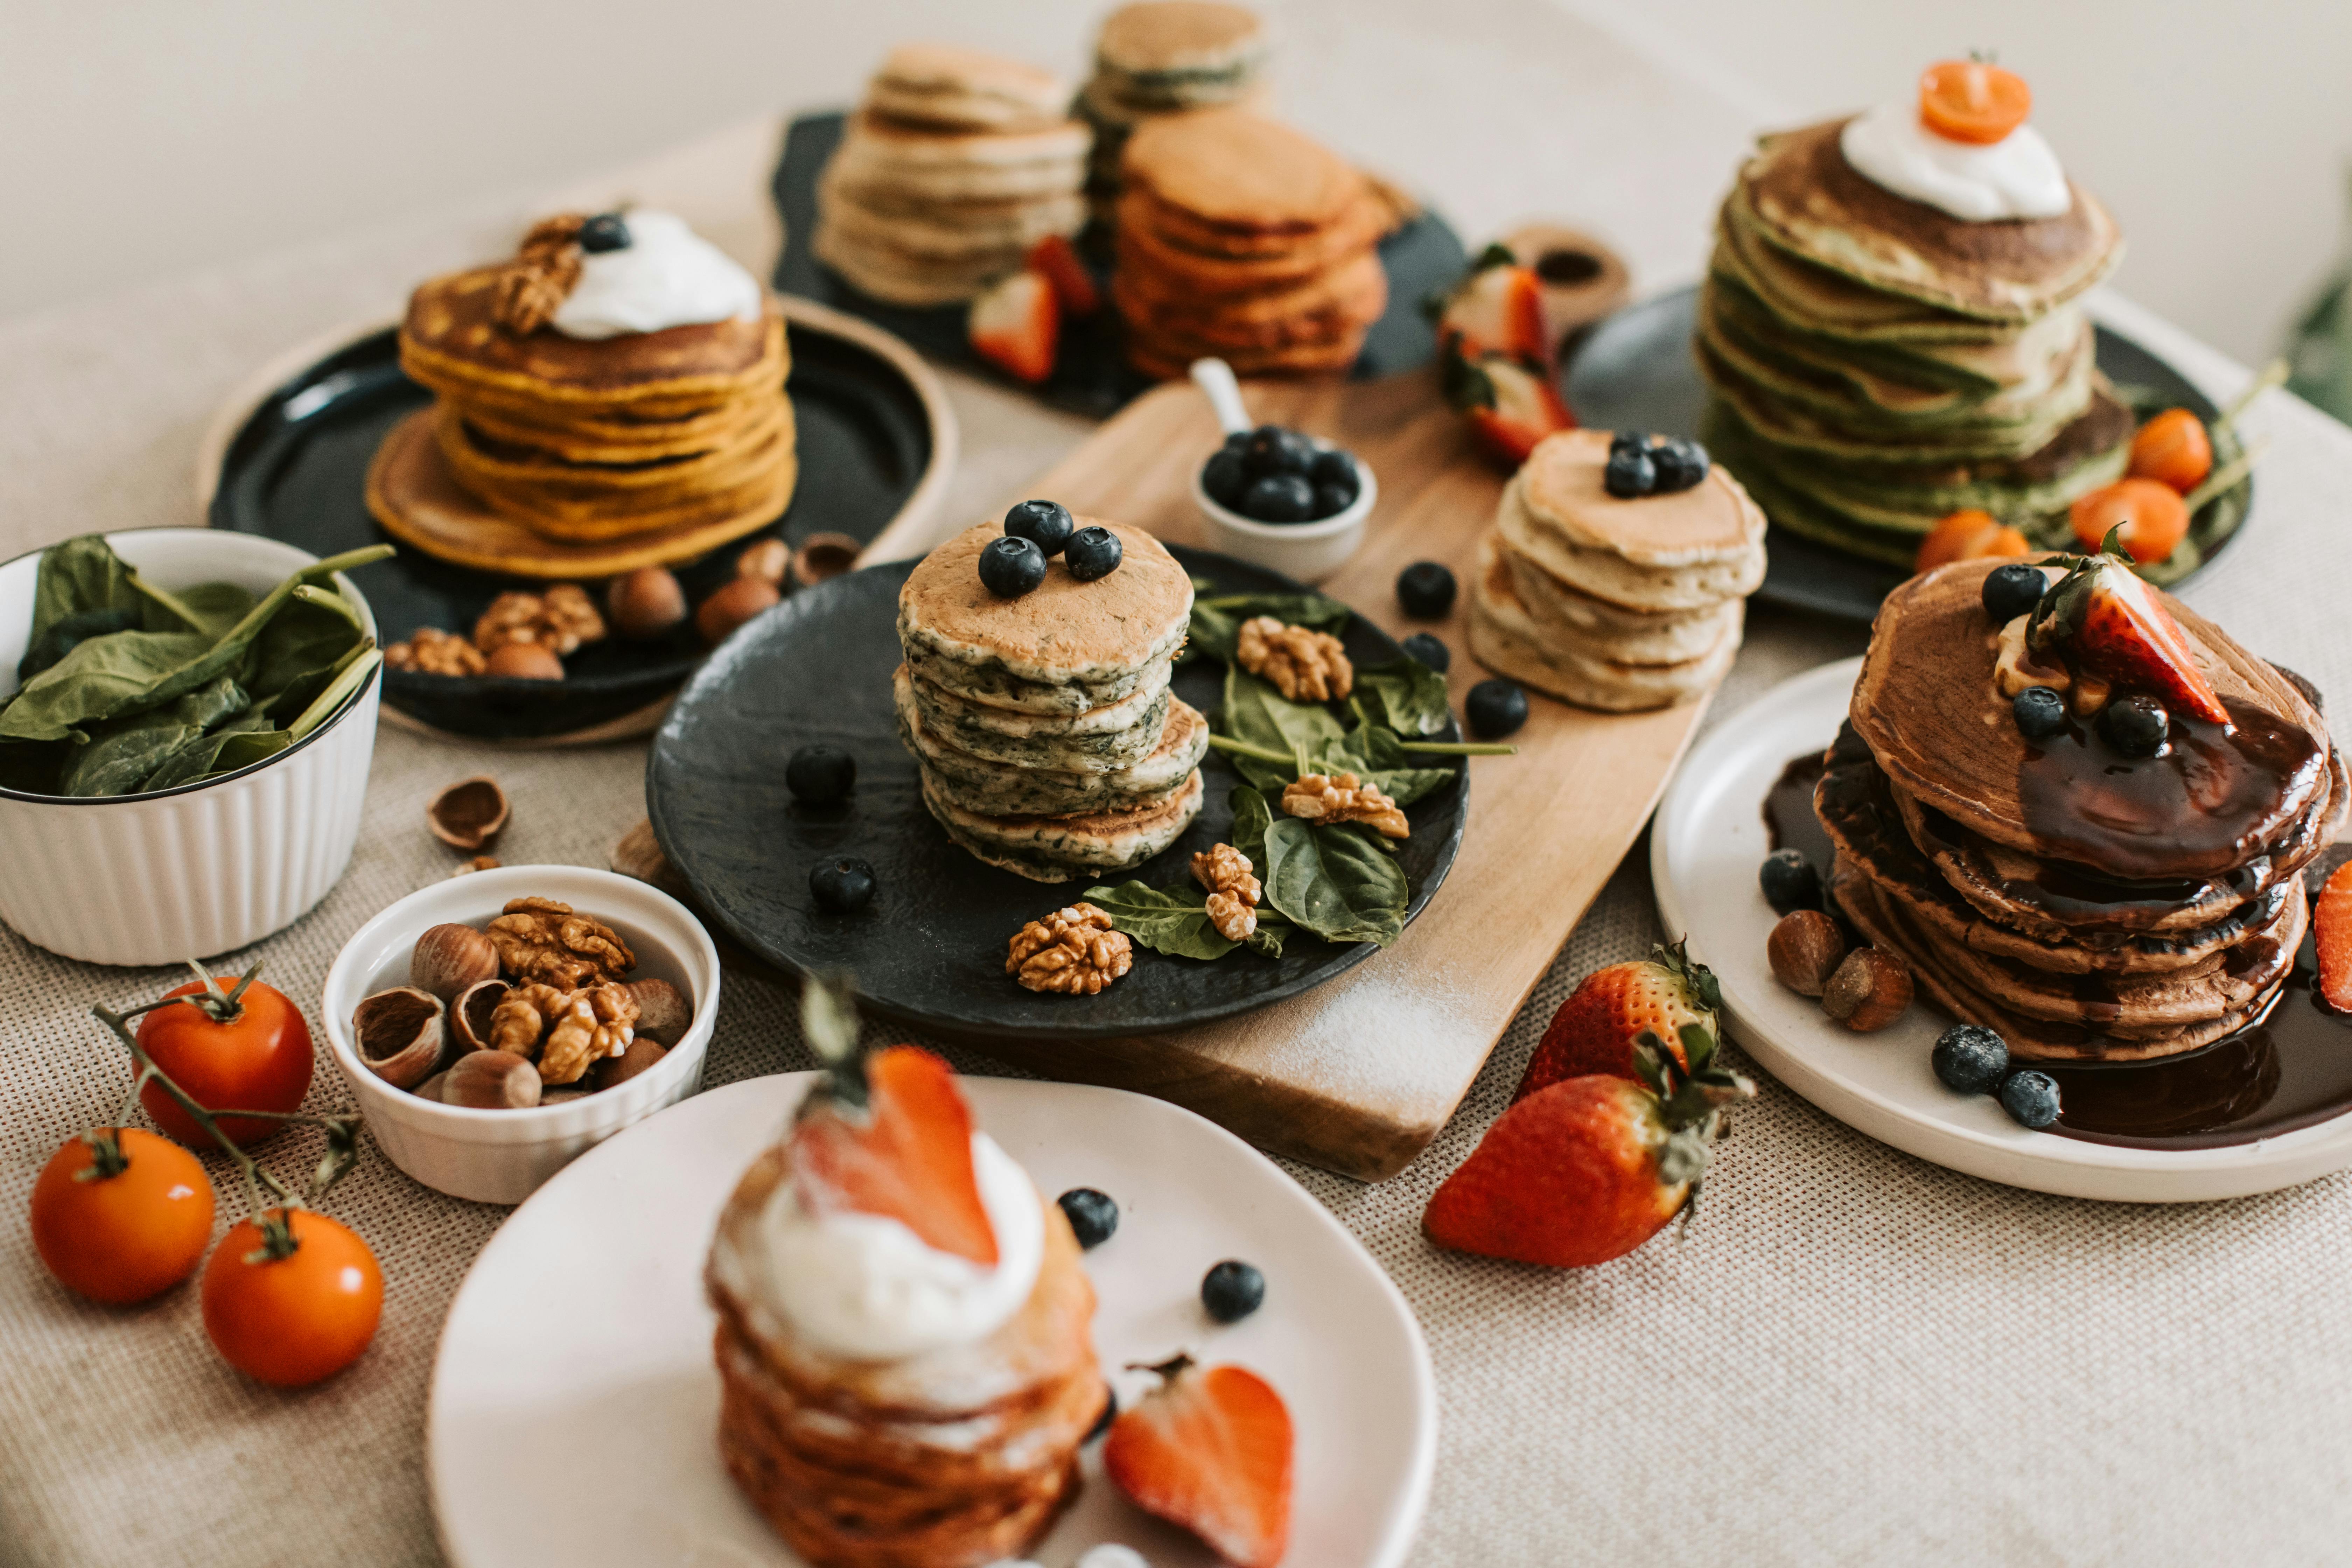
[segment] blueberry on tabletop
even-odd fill
[[[1458,589],[1454,574],[1441,563],[1423,561],[1412,563],[1402,571],[1397,580],[1396,592],[1400,605],[1408,615],[1420,619],[1442,619],[1451,611]]]
[[[1798,848],[1787,847],[1769,854],[1759,866],[1759,884],[1766,900],[1776,914],[1784,916],[1800,909],[1817,910],[1823,908],[1822,886],[1818,869]]]
[[[2011,1068],[2006,1041],[1995,1031],[1981,1026],[1963,1024],[1946,1030],[1937,1040],[1930,1059],[1935,1075],[1946,1087],[1963,1094],[1995,1094]]]
[[[1123,557],[1123,547],[1118,535],[1106,527],[1095,525],[1078,531],[1072,535],[1065,550],[1066,563],[1072,577],[1080,582],[1092,582],[1106,576],[1118,568]]]
[[[1308,521],[1314,514],[1314,491],[1307,480],[1298,475],[1264,476],[1254,480],[1244,493],[1240,510],[1245,516],[1262,522],[1282,524]]]
[[[1637,499],[1653,494],[1657,487],[1657,472],[1654,461],[1649,452],[1630,447],[1613,450],[1607,458],[1603,478],[1604,489],[1610,496],[1620,499]]]
[[[1435,672],[1443,674],[1449,668],[1451,655],[1449,647],[1437,637],[1426,632],[1416,632],[1403,638],[1400,646],[1405,654]]]
[[[1243,448],[1244,461],[1253,477],[1289,476],[1304,478],[1309,473],[1318,450],[1302,434],[1280,426],[1265,424],[1251,433]]]
[[[1119,1219],[1119,1210],[1115,1201],[1098,1190],[1080,1187],[1068,1190],[1059,1196],[1057,1203],[1065,1214],[1081,1247],[1090,1249],[1108,1240],[1116,1231]]]
[[[1528,716],[1528,703],[1524,690],[1516,683],[1501,679],[1491,679],[1474,685],[1465,699],[1464,712],[1472,731],[1482,740],[1496,740],[1512,733],[1523,726]]]
[[[2045,1072],[2024,1070],[2011,1074],[2000,1085],[1999,1098],[2003,1108],[2019,1124],[2036,1131],[2056,1122],[2061,1111],[2060,1091],[2056,1081]]]
[[[1244,497],[1252,482],[1240,454],[1229,446],[1212,455],[1203,466],[1201,478],[1202,488],[1211,500],[1230,510],[1240,510]]]
[[[2169,713],[2154,699],[2145,695],[2130,695],[2109,701],[2099,715],[2100,733],[2116,750],[2134,758],[2156,756],[2168,740]]]
[[[2046,575],[2036,567],[2017,562],[1999,566],[1987,575],[1981,587],[1981,601],[1990,618],[1997,625],[2005,625],[2019,616],[2028,614],[2039,604],[2048,586]]]
[[[1671,493],[1690,489],[1703,481],[1709,471],[1710,462],[1706,449],[1698,442],[1684,439],[1673,439],[1653,449],[1649,455],[1655,475],[1656,493]]]
[[[1213,1266],[1204,1278],[1201,1289],[1202,1304],[1213,1319],[1223,1324],[1237,1321],[1255,1311],[1265,1300],[1265,1282],[1261,1271],[1248,1263],[1229,1259]]]
[[[1358,500],[1358,492],[1348,488],[1331,484],[1317,484],[1313,489],[1312,517],[1318,520],[1336,516],[1347,510]]]
[[[2033,687],[2021,691],[2013,701],[2012,710],[2015,722],[2021,733],[2030,740],[2044,740],[2055,736],[2066,728],[2067,719],[2064,700],[2056,690],[2044,687]]]
[[[1013,506],[1005,515],[1003,523],[1004,534],[1034,541],[1044,555],[1049,558],[1061,552],[1076,528],[1067,508],[1047,500],[1028,500]]]
[[[785,774],[786,786],[798,800],[812,805],[831,805],[847,798],[856,785],[856,760],[843,748],[823,743],[798,747],[788,760]]]
[[[856,913],[871,901],[877,889],[877,879],[871,865],[862,858],[846,858],[815,866],[810,874],[809,886],[819,909],[833,914]]]
[[[594,215],[585,219],[577,234],[576,239],[583,251],[591,254],[604,253],[628,247],[632,243],[632,237],[623,216],[617,211]]]
[[[980,578],[990,592],[1003,598],[1017,598],[1035,589],[1044,581],[1046,566],[1045,556],[1035,542],[1006,533],[989,542],[979,554],[978,568]]]
[[[1351,502],[1360,489],[1360,475],[1355,461],[1348,451],[1334,447],[1318,449],[1307,477],[1317,486],[1331,485],[1343,489]]]

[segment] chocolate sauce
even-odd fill
[[[1827,767],[1823,753],[1809,753],[1790,760],[1769,792],[1763,808],[1769,848],[1776,851],[1788,847],[1800,850],[1826,880],[1833,853],[1832,843],[1814,811],[1814,792]]]

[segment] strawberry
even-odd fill
[[[1059,340],[1061,308],[1051,280],[1039,271],[1024,269],[1003,279],[973,300],[970,309],[968,332],[971,349],[1017,379],[1033,384],[1045,382],[1053,373]]]
[[[2110,531],[2095,556],[2057,558],[2072,569],[2042,599],[2028,627],[2028,644],[2035,653],[2064,651],[2082,668],[2119,688],[2156,697],[2173,711],[2226,725],[2230,716],[2198,664],[2193,645],[2149,585],[2134,573],[2118,528]]]
[[[1049,235],[1036,241],[1024,258],[1024,268],[1045,278],[1066,316],[1090,316],[1099,309],[1100,295],[1093,277],[1066,235]]]
[[[2314,906],[2312,920],[2317,963],[2319,991],[2329,1006],[2352,1013],[2352,861],[2347,861],[2328,878]]]
[[[1574,426],[1575,423],[1544,372],[1536,364],[1500,354],[1485,354],[1474,363],[1450,348],[1441,355],[1441,371],[1446,400],[1467,418],[1475,436],[1496,457],[1516,468],[1545,437]]]
[[[1685,943],[1654,947],[1653,958],[1609,965],[1587,976],[1557,1011],[1514,1093],[1515,1103],[1557,1082],[1594,1073],[1636,1081],[1635,1043],[1645,1032],[1664,1042],[1680,1068],[1689,1070],[1679,1044],[1685,1026],[1698,1024],[1712,1035],[1721,1004],[1720,986],[1710,970],[1688,958]]]
[[[795,1188],[814,1214],[845,1211],[897,1218],[929,1247],[992,1268],[998,1261],[997,1240],[979,1191],[972,1154],[972,1119],[947,1062],[920,1047],[898,1045],[860,1058],[855,1050],[834,1064],[830,1074],[802,1104],[791,1137],[791,1163]]]
[[[1287,1542],[1292,1486],[1293,1435],[1290,1415],[1278,1394],[1255,1373],[1234,1364],[1201,1368],[1181,1353],[1166,1363],[1146,1367],[1166,1381],[1113,1420],[1103,1453],[1104,1468],[1114,1484],[1144,1510],[1192,1531],[1234,1568],[1271,1568],[1282,1559]]]
[[[1471,1155],[1440,1187],[1423,1214],[1423,1229],[1429,1240],[1451,1249],[1553,1267],[1584,1267],[1631,1253],[1692,1204],[1721,1126],[1721,1104],[1754,1093],[1751,1083],[1714,1065],[1715,1041],[1705,1028],[1692,1024],[1682,1030],[1682,1045],[1693,1069],[1685,1075],[1655,1035],[1645,1034],[1635,1048],[1642,1081],[1595,1074],[1554,1083],[1506,1110]]]
[[[1544,323],[1541,289],[1534,271],[1518,264],[1508,248],[1495,244],[1478,258],[1462,282],[1439,304],[1434,320],[1438,342],[1474,361],[1488,354],[1499,354],[1536,365],[1549,366],[1552,355]]]

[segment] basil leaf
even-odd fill
[[[56,664],[76,647],[92,637],[136,628],[140,623],[138,613],[129,608],[117,606],[70,613],[55,620],[31,642],[16,670],[20,687]]]
[[[1225,683],[1222,721],[1229,737],[1292,756],[1315,756],[1328,745],[1344,741],[1345,731],[1331,712],[1321,704],[1300,704],[1284,698],[1271,683],[1229,664]],[[1236,770],[1253,784],[1278,791],[1297,775],[1297,767],[1235,754],[1230,758]]]
[[[1256,928],[1244,941],[1244,944],[1252,951],[1267,957],[1278,959],[1282,956],[1286,938],[1293,929],[1286,919],[1263,906],[1259,910]]]
[[[1234,787],[1228,799],[1234,815],[1227,842],[1249,859],[1255,871],[1264,873],[1266,858],[1265,834],[1273,819],[1273,809],[1265,795],[1257,789],[1243,785]]]
[[[1408,656],[1378,667],[1359,667],[1354,676],[1357,690],[1370,692],[1377,700],[1389,725],[1401,735],[1427,736],[1443,731],[1450,716],[1447,688],[1444,676]]]
[[[1339,634],[1354,615],[1347,605],[1322,595],[1311,594],[1249,594],[1221,595],[1194,601],[1189,632],[1190,645],[1230,665],[1233,661],[1240,623],[1259,616],[1270,616],[1286,623]]]
[[[1308,759],[1324,773],[1350,772],[1394,799],[1401,805],[1407,805],[1454,783],[1457,775],[1454,768],[1413,766],[1413,754],[1405,751],[1392,730],[1362,718],[1359,706],[1360,723],[1339,742],[1327,745]]]
[[[1109,916],[1114,928],[1127,935],[1132,942],[1167,955],[1209,961],[1221,958],[1238,945],[1216,931],[1204,909],[1206,890],[1194,887],[1162,890],[1131,879],[1117,888],[1098,887],[1089,889],[1084,897]]]
[[[101,535],[90,534],[66,541],[43,552],[37,575],[30,641],[37,643],[51,626],[71,615],[110,609],[129,610],[134,626],[141,609],[131,570],[113,552]]]
[[[1392,860],[1357,834],[1317,828],[1300,819],[1285,816],[1273,821],[1266,833],[1267,863],[1262,873],[1266,904],[1301,928],[1334,942],[1370,942],[1385,947],[1402,933],[1408,896],[1406,879]]]

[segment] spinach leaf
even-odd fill
[[[1271,616],[1286,623],[1339,634],[1350,621],[1353,613],[1345,604],[1319,594],[1231,595],[1194,600],[1189,631],[1189,645],[1231,665],[1241,622],[1261,616]]]
[[[1357,690],[1369,693],[1377,700],[1388,725],[1402,736],[1427,736],[1443,731],[1449,718],[1448,693],[1444,676],[1408,656],[1381,666],[1360,667],[1354,675]]]
[[[1335,942],[1369,942],[1386,947],[1402,933],[1408,896],[1406,879],[1394,862],[1359,834],[1317,827],[1297,818],[1284,817],[1273,821],[1266,833],[1267,863],[1262,872],[1266,904],[1298,926]]]
[[[1260,790],[1241,784],[1232,791],[1228,799],[1234,815],[1228,842],[1250,860],[1255,870],[1264,873],[1266,859],[1265,833],[1273,819],[1272,808],[1266,795]]]
[[[203,733],[168,708],[145,712],[109,725],[72,754],[60,773],[57,793],[73,797],[121,795],[132,791],[181,745]]]
[[[218,757],[231,737],[242,733],[266,731],[271,728],[268,719],[254,709],[234,717],[212,733],[196,736],[175,750],[138,787],[139,794],[164,790],[200,779],[215,769]]]
[[[90,638],[135,628],[140,624],[137,613],[128,608],[116,606],[70,613],[56,620],[33,639],[16,669],[20,687],[35,676],[54,666],[80,643]]]
[[[205,777],[215,777],[237,771],[267,759],[291,746],[296,737],[285,729],[235,732],[227,737]]]
[[[58,661],[26,683],[0,715],[0,739],[58,741],[76,736],[79,727],[152,707],[180,693],[163,689],[176,675],[207,655],[207,640],[200,634],[124,631],[82,640]]]
[[[37,643],[51,626],[71,615],[108,609],[130,610],[134,626],[141,609],[130,568],[117,557],[101,535],[90,534],[68,540],[44,551],[37,574],[30,640]]]
[[[1089,888],[1085,898],[1109,916],[1113,925],[1137,944],[1167,955],[1208,961],[1221,958],[1239,944],[1222,936],[1210,922],[1204,907],[1206,892],[1196,886],[1158,890],[1137,879],[1118,886]]]
[[[1231,738],[1293,756],[1315,756],[1328,745],[1341,742],[1346,735],[1338,719],[1320,704],[1292,702],[1269,682],[1229,664],[1221,721]],[[1277,792],[1298,774],[1297,767],[1235,754],[1230,759],[1238,772],[1252,784]]]
[[[258,697],[275,697],[303,674],[334,666],[366,637],[355,612],[338,593],[306,584],[296,586],[285,604],[255,637],[249,685]]]
[[[152,631],[197,631],[215,640],[225,634],[254,608],[254,595],[236,584],[227,583],[199,584],[175,592],[163,590],[134,575],[131,584],[143,601],[142,629]]]
[[[287,728],[291,740],[300,740],[331,718],[364,682],[382,661],[381,652],[370,642],[358,649],[360,657],[347,661],[326,689],[310,702]]]

